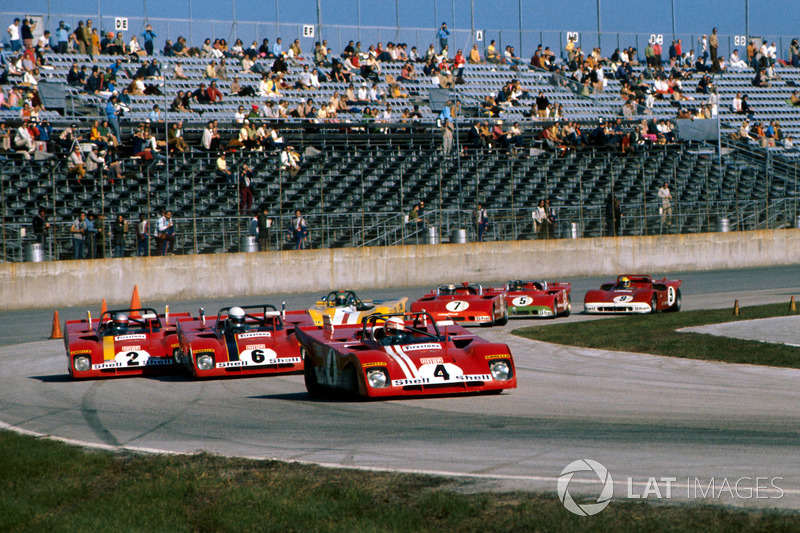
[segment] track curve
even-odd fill
[[[680,488],[690,479],[779,477],[784,497],[733,501],[729,503],[800,508],[800,467],[796,459],[800,443],[800,371],[697,361],[556,346],[511,336],[509,330],[531,323],[515,319],[506,327],[481,330],[482,336],[509,344],[517,364],[519,389],[500,395],[363,402],[313,401],[305,392],[302,376],[238,379],[196,382],[180,376],[73,382],[69,379],[61,341],[12,342],[31,341],[5,327],[0,350],[0,420],[10,427],[106,447],[190,453],[203,450],[224,455],[294,460],[341,466],[468,475],[479,481],[478,488],[555,490],[555,480],[565,466],[576,459],[589,458],[604,464],[617,482],[615,494],[624,496],[627,488],[620,480],[631,478],[634,491],[640,491],[650,477],[675,477],[673,498],[688,492]],[[684,309],[728,306],[737,298],[741,304],[786,300],[799,292],[797,267],[713,273],[684,273]],[[598,277],[574,282],[573,303],[581,303],[584,290],[599,284]],[[291,295],[286,308],[306,306],[312,295]],[[757,286],[760,279],[771,287],[734,293],[729,286]],[[0,313],[1,323],[12,324],[16,315],[30,323],[28,314]],[[29,312],[47,325],[48,312]],[[191,309],[195,303],[173,304],[172,310]],[[586,315],[574,314],[566,320],[587,320]],[[376,291],[381,296],[395,295],[398,291]],[[422,292],[416,288],[408,295],[414,298]]]

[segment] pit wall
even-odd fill
[[[483,282],[522,278],[555,278],[568,281],[570,277],[632,273],[653,273],[771,266],[800,263],[800,230],[781,230],[640,237],[598,238],[380,247],[94,260],[0,264],[0,304],[4,309],[49,308],[97,303],[102,298],[112,301],[128,301],[134,285],[138,285],[142,301],[265,295],[282,292],[325,292],[334,288],[364,289],[382,287],[403,287],[465,281]]]

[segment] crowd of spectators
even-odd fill
[[[636,47],[617,49],[607,58],[599,47],[584,51],[574,37],[569,38],[561,58],[547,46],[538,45],[529,61],[521,58],[512,45],[501,49],[493,39],[483,51],[476,42],[469,50],[451,50],[447,25],[443,23],[425,52],[401,42],[368,44],[350,41],[341,52],[333,51],[326,40],[315,42],[313,49],[304,51],[298,38],[285,47],[281,38],[256,40],[247,45],[239,38],[230,46],[224,38],[208,39],[194,47],[182,35],[157,47],[157,35],[149,23],[140,35],[102,31],[89,18],[73,28],[61,20],[55,29],[34,40],[35,22],[16,18],[7,29],[11,52],[3,54],[0,76],[0,109],[19,111],[19,125],[0,124],[0,151],[14,151],[30,159],[37,150],[60,156],[77,183],[95,187],[100,180],[124,180],[122,160],[128,157],[162,166],[168,152],[176,156],[194,150],[213,153],[219,175],[226,174],[220,164],[226,151],[254,150],[274,153],[281,168],[295,175],[302,165],[302,151],[287,144],[272,119],[298,119],[310,122],[345,122],[358,117],[375,122],[374,131],[386,131],[385,122],[408,130],[423,117],[418,104],[410,102],[428,87],[450,88],[467,83],[464,73],[470,66],[485,63],[509,71],[509,78],[498,91],[486,95],[475,107],[479,118],[469,129],[467,147],[517,151],[525,145],[520,123],[501,120],[510,109],[520,108],[522,116],[549,124],[533,136],[544,146],[564,152],[588,146],[614,147],[627,154],[648,144],[675,142],[672,120],[645,120],[659,99],[675,106],[675,119],[715,118],[721,103],[714,76],[730,71],[753,71],[753,87],[769,87],[777,77],[774,66],[779,63],[800,68],[800,44],[792,40],[787,61],[779,60],[775,43],[750,41],[741,55],[736,49],[728,59],[718,53],[719,40],[716,29],[685,47],[681,39],[673,40],[665,52],[659,42],[648,43],[641,58]],[[64,82],[104,101],[104,119],[56,129],[40,116],[45,109],[37,87],[41,79],[51,77],[50,53],[89,55],[90,62],[74,60]],[[569,119],[561,102],[551,101],[543,91],[533,95],[513,72],[527,69],[551,72],[553,82],[583,95],[607,91],[609,77],[619,81],[620,117],[588,126]],[[768,146],[792,146],[792,139],[781,132],[777,121],[763,124],[756,122],[746,94],[737,95],[730,104],[732,110],[747,117],[736,136]],[[182,118],[184,113],[201,112],[234,96],[252,99],[252,103],[239,106],[222,128],[217,120],[208,120],[197,142],[186,140]],[[163,129],[164,110],[155,104],[147,119],[124,135],[119,120],[130,112],[132,96],[164,95],[173,120]],[[166,68],[155,55],[157,50],[167,58],[199,58],[206,63],[196,88],[163,95],[165,78],[190,80],[180,59]],[[452,146],[453,119],[463,111],[457,106],[447,106],[440,116],[446,156]],[[333,81],[347,87],[322,100],[315,91]],[[402,65],[396,77],[384,68],[388,63]],[[249,211],[252,198],[240,197],[240,209]],[[309,94],[291,105],[285,95]],[[690,78],[698,80],[691,92],[683,87]],[[800,96],[795,92],[788,103],[800,106]],[[251,73],[261,77],[257,83],[249,82]],[[237,185],[242,177],[225,175]]]

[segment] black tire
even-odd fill
[[[554,319],[557,318],[558,314],[557,298],[554,298],[552,307],[553,313],[550,317],[550,319]]]
[[[676,289],[675,298],[675,302],[668,310],[667,308],[667,312],[676,312],[680,311],[682,302],[681,292],[680,289]]]
[[[567,303],[565,311],[563,312],[561,316],[565,317],[569,317],[571,313],[571,296],[567,295]]]
[[[343,391],[346,397],[354,398],[358,397],[359,390],[357,376],[355,367],[351,364],[344,368],[342,372],[341,383]]]
[[[175,348],[173,351],[172,357],[174,364],[179,365],[177,366],[182,366],[183,360],[182,354],[180,348]]]
[[[651,313],[654,314],[658,312],[657,307],[657,296],[655,293],[652,295],[651,302]]]
[[[310,396],[316,398],[322,396],[324,391],[322,387],[318,382],[316,376],[316,372],[310,356],[305,348],[301,348],[303,362],[304,364],[304,379],[307,390]]]
[[[508,324],[509,320],[509,316],[507,310],[504,314],[504,316],[497,320],[492,324],[495,326],[504,326]]]

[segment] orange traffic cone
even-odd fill
[[[739,303],[738,298],[735,302],[733,310],[733,316],[738,316],[740,315],[739,310]]]
[[[138,285],[135,285],[133,290],[131,302],[130,307],[132,309],[137,309],[141,308],[141,304],[138,289]],[[139,317],[139,312],[132,312],[130,317]]]
[[[54,314],[51,333],[50,339],[59,339],[63,338],[63,334],[61,329],[58,311],[56,310]]]
[[[790,300],[789,308],[789,312],[796,312],[796,304],[794,296],[792,296]]]
[[[101,307],[100,316],[103,317],[101,316],[108,311],[107,306],[106,299],[102,299],[102,303]]]

